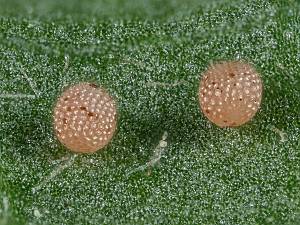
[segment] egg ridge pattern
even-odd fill
[[[69,149],[75,152],[94,152],[102,148],[108,144],[112,138],[116,129],[117,118],[116,117],[117,111],[115,102],[105,89],[89,83],[80,83],[68,88],[59,98],[54,109],[54,127],[55,133],[59,141]]]
[[[199,101],[201,109],[205,116],[212,122],[221,127],[234,127],[239,126],[251,120],[258,110],[261,103],[263,86],[262,85],[262,81],[259,75],[254,68],[254,67],[249,64],[242,61],[226,61],[213,64],[205,71],[200,82],[199,91]]]

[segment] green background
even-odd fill
[[[0,225],[13,224],[231,224],[300,224],[300,19],[299,15],[300,5],[297,1],[244,1],[154,0],[136,1],[132,0],[74,1],[0,0]],[[52,125],[52,110],[57,97],[65,87],[81,81],[95,82],[107,88],[118,102],[118,131],[110,145],[104,150],[91,155],[74,155],[58,143],[53,134]],[[201,74],[213,61],[242,59],[252,63],[260,73],[264,84],[264,94],[261,109],[252,121],[243,126],[233,129],[221,129],[210,123],[199,110],[197,92]],[[159,149],[161,155],[156,155],[158,145],[165,131],[169,134],[166,139],[167,147]]]

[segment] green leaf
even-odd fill
[[[300,224],[300,214],[300,30],[299,3],[293,0],[281,1],[232,1],[226,0],[209,2],[196,0],[102,1],[36,1],[0,1],[0,199],[0,225],[15,224]],[[118,105],[118,131],[110,145],[97,153],[88,155],[77,155],[68,151],[56,140],[52,127],[52,110],[57,98],[65,87],[81,81],[92,82],[102,85],[116,98]],[[210,123],[200,111],[197,94],[201,74],[213,61],[243,59],[253,64],[261,75],[264,85],[263,103],[259,112],[249,123],[234,129],[221,129]]]

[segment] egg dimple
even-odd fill
[[[94,152],[106,146],[111,140],[116,129],[116,107],[114,99],[110,96],[106,90],[93,84],[85,83],[80,83],[70,87],[60,96],[54,109],[53,118],[54,116],[54,127],[58,140],[70,150],[76,152]],[[102,127],[98,125],[101,124],[107,128],[104,134]]]
[[[212,122],[221,127],[232,127],[239,126],[249,121],[256,113],[260,107],[262,95],[262,82],[260,76],[251,65],[242,61],[228,61],[211,65],[206,72],[204,72],[203,77],[200,83],[199,92],[199,98],[200,106],[205,116]]]

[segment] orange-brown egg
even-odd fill
[[[96,151],[106,146],[112,138],[116,129],[117,120],[116,115],[117,112],[115,100],[110,96],[106,90],[93,84],[87,83],[80,83],[68,88],[59,98],[54,109],[54,130],[59,141],[69,149],[74,152],[91,153]]]
[[[253,66],[242,61],[226,61],[211,65],[204,73],[201,80],[199,90],[199,100],[201,109],[205,116],[212,122],[221,127],[232,127],[239,126],[247,122],[255,115],[259,108],[261,103],[263,87],[261,78]]]

